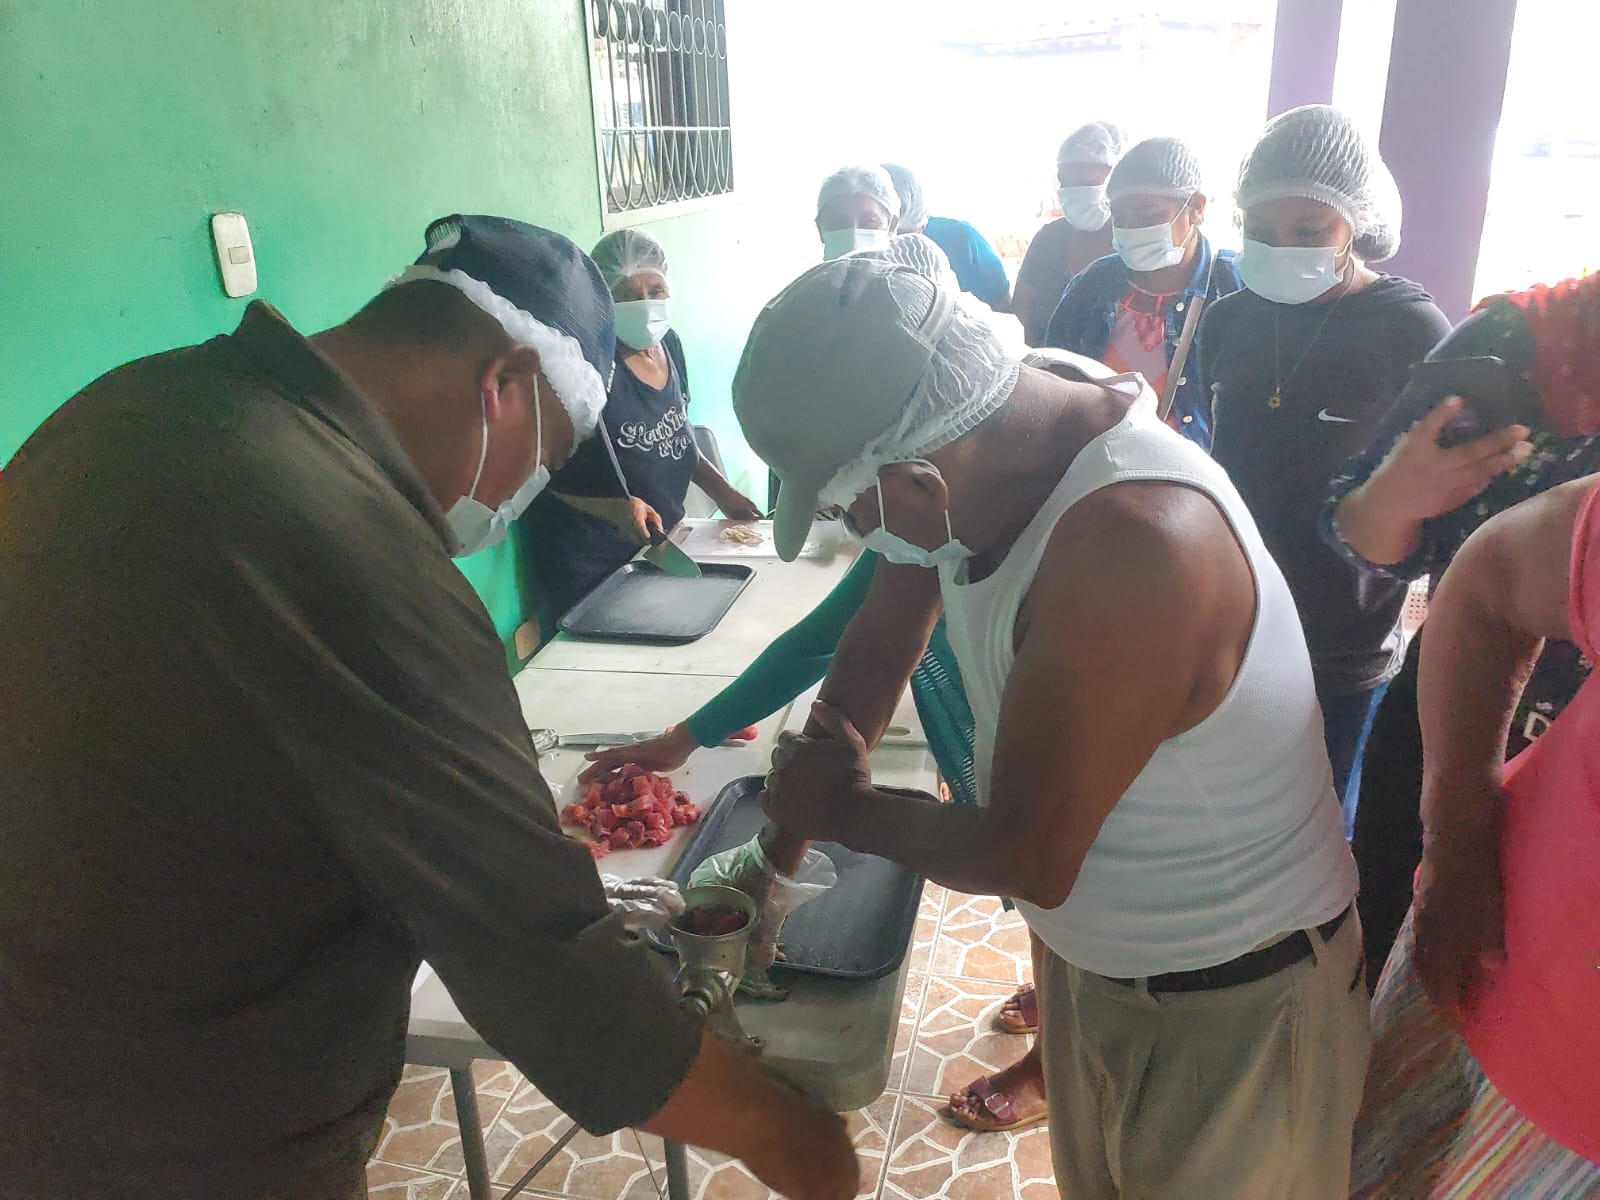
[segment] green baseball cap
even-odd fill
[[[792,562],[804,547],[824,488],[875,443],[898,427],[934,356],[936,343],[953,322],[954,298],[915,271],[874,255],[851,255],[809,269],[766,305],[753,325],[732,384],[733,408],[747,442],[782,482],[774,519],[776,548],[781,559]]]

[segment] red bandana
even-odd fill
[[[1600,430],[1600,273],[1549,285],[1537,285],[1524,292],[1507,294],[1503,297],[1521,310],[1536,346],[1531,379],[1540,395],[1547,416],[1558,434],[1569,437],[1590,434]]]

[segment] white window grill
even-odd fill
[[[693,203],[733,191],[725,0],[587,0],[600,184],[607,217]]]

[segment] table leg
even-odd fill
[[[663,1143],[667,1180],[667,1192],[669,1200],[689,1200],[690,1193],[688,1179],[686,1150],[683,1144],[668,1140]]]
[[[470,1200],[490,1200],[490,1185],[482,1125],[476,1097],[475,1085],[470,1068],[452,1068],[449,1073],[461,1140]]]

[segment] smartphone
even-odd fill
[[[1451,395],[1462,397],[1462,411],[1440,433],[1437,444],[1447,448],[1460,445],[1523,420],[1513,400],[1513,375],[1503,360],[1493,355],[1458,359],[1426,360],[1412,365],[1410,383],[1423,389],[1429,398],[1426,407],[1430,411]]]

